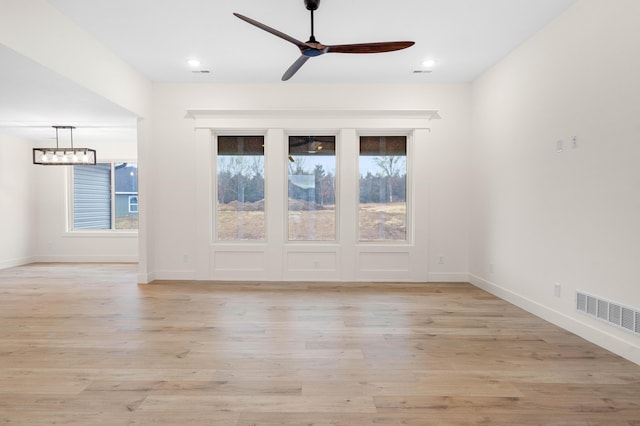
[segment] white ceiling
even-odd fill
[[[470,82],[569,6],[574,0],[379,0],[323,0],[315,14],[315,36],[323,44],[334,44],[405,40],[416,41],[415,46],[400,52],[365,55],[330,54],[310,60],[291,81],[302,83],[366,83]],[[238,19],[231,14],[238,12],[303,41],[308,40],[310,33],[310,18],[302,0],[48,0],[56,7],[133,66],[154,81],[261,82],[277,82],[288,67],[300,54],[295,46]],[[195,74],[184,64],[188,57],[198,57],[210,74]],[[431,74],[413,74],[425,58],[434,58],[439,62]]]
[[[73,138],[78,141],[109,139],[135,138],[135,116],[126,110],[13,51],[0,44],[0,87],[0,132],[38,142],[50,142],[55,139],[55,132],[51,126],[56,125],[66,125],[77,126]]]
[[[50,0],[52,5],[150,79],[157,82],[276,83],[282,84],[313,83],[355,84],[360,83],[435,83],[472,81],[571,5],[575,0],[339,0],[323,0],[315,14],[315,37],[324,44],[336,44],[407,40],[416,41],[415,45],[402,51],[365,55],[329,54],[309,60],[290,81],[280,82],[281,75],[300,55],[296,47],[233,16],[233,12],[240,13],[306,42],[310,34],[309,13],[301,0]],[[134,118],[130,113],[14,52],[0,44],[0,129],[34,139],[52,135],[49,126],[53,124],[75,124],[79,127],[110,128],[133,126]],[[209,74],[195,73],[186,64],[186,59],[197,57]],[[431,73],[414,73],[428,57],[438,61]]]

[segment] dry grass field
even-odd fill
[[[322,206],[291,200],[289,202],[288,225],[288,239],[291,241],[334,241],[336,238],[336,212],[335,205],[326,205]]]
[[[138,229],[138,215],[131,215],[127,216],[116,216],[115,221],[116,229],[134,229],[132,230]]]
[[[406,240],[406,203],[379,204],[375,203],[360,204],[360,215],[359,219],[360,227],[360,240],[366,241],[385,240],[390,240],[401,241]]]
[[[313,206],[308,203],[291,200],[289,204],[288,221],[288,240],[293,241],[332,241],[336,239],[336,205]],[[238,202],[218,205],[216,238],[223,241],[242,240],[260,240],[265,238],[265,216],[263,203],[244,203],[243,210],[238,210]],[[360,205],[360,240],[366,241],[387,240],[394,240],[399,241],[406,240],[406,203],[381,204],[370,203]]]
[[[246,211],[218,210],[217,225],[216,229],[217,239],[222,241],[245,240],[261,240],[265,238],[265,215],[264,211]]]

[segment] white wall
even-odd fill
[[[36,207],[33,222],[37,231],[34,257],[36,261],[55,262],[136,262],[138,258],[138,233],[88,232],[75,231],[69,233],[69,188],[70,168],[65,166],[41,166],[29,165],[34,185]],[[92,142],[90,147],[97,150],[98,162],[137,160],[137,146],[135,140],[122,141]]]
[[[155,240],[155,264],[160,266],[156,270],[155,278],[192,278],[197,275],[198,239],[206,230],[197,228],[198,204],[196,189],[207,177],[196,173],[198,144],[194,127],[198,123],[184,117],[188,109],[211,109],[265,111],[280,109],[295,110],[410,110],[415,109],[438,110],[443,119],[430,122],[431,131],[428,136],[428,147],[422,147],[420,157],[414,159],[420,178],[415,183],[420,200],[428,200],[428,209],[422,210],[415,220],[421,224],[427,222],[428,236],[424,237],[428,246],[429,257],[421,260],[427,265],[430,276],[423,279],[450,280],[462,280],[466,277],[468,248],[467,241],[468,193],[469,93],[469,85],[434,85],[352,86],[277,84],[267,85],[222,85],[156,84],[154,88],[153,186],[152,227]],[[229,120],[223,127],[237,129],[243,128],[237,121]],[[304,126],[314,129],[314,119],[307,119]],[[438,257],[443,256],[446,263],[438,264]],[[357,200],[357,193],[347,195]]]
[[[640,82],[640,25],[640,2],[633,0],[581,0],[475,82],[472,94],[473,140],[470,269],[472,282],[640,364],[640,342],[636,336],[575,312],[575,290],[580,290],[640,309],[640,287],[637,282],[637,269],[640,259]],[[561,297],[554,297],[554,283],[561,283]],[[563,141],[564,150],[556,153],[557,141]],[[573,147],[571,141],[575,135],[578,143]]]
[[[14,137],[0,134],[0,236],[0,269],[28,263],[33,260],[35,241],[35,217],[34,198],[31,157],[32,147],[30,142]]]

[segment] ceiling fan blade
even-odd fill
[[[285,81],[290,79],[302,66],[310,57],[309,56],[301,55],[287,70],[283,75],[282,77],[282,81]]]
[[[327,53],[379,53],[399,50],[407,48],[415,44],[413,41],[396,41],[392,42],[380,42],[374,43],[352,44],[333,45],[327,46]]]
[[[305,43],[302,42],[282,32],[268,26],[250,18],[245,16],[238,13],[232,13],[240,19],[274,35],[292,43],[300,48],[306,47]]]

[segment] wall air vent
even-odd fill
[[[640,309],[630,307],[582,292],[576,291],[576,310],[587,315],[605,322],[609,324],[640,335]]]

